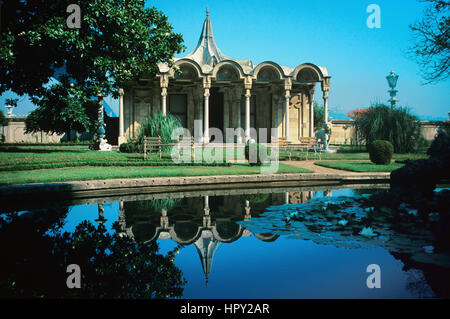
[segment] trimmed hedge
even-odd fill
[[[390,164],[394,150],[394,148],[392,144],[388,141],[382,140],[377,140],[373,142],[368,146],[369,156],[370,160],[375,164],[384,165]]]
[[[264,146],[258,143],[248,143],[245,147],[245,157],[248,162],[249,162],[250,166],[260,166],[264,163],[268,161],[268,149]]]
[[[123,153],[138,153],[138,148],[136,144],[137,143],[132,142],[128,142],[126,143],[122,143],[119,147],[119,151]]]

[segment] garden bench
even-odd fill
[[[287,137],[271,137],[271,147],[278,146],[278,149],[281,150],[288,150],[289,152],[289,161],[291,158],[291,154],[290,147],[291,143],[287,140]]]
[[[315,137],[301,137],[298,143],[293,143],[288,141],[286,137],[272,137],[272,143],[278,143],[280,149],[285,150],[289,152],[289,160],[291,160],[292,155],[292,151],[306,151],[306,161],[308,158],[309,150],[313,149],[315,155],[319,154],[319,159],[321,159],[321,153],[317,151],[317,146],[318,142]]]
[[[189,138],[183,138],[179,137],[178,139],[178,143],[174,144],[177,146],[178,154],[179,159],[181,156],[180,151],[182,150],[186,150],[190,148],[191,153],[191,157],[192,161],[195,161],[195,147],[196,149],[194,137],[193,136]]]
[[[300,140],[300,145],[301,145],[305,148],[306,152],[306,160],[308,160],[308,152],[311,148],[314,151],[315,155],[319,154],[319,160],[321,160],[321,152],[317,152],[318,144],[318,142],[316,138],[314,137],[301,137]]]
[[[190,148],[191,150],[191,157],[195,162],[195,148],[194,137],[187,138],[183,138],[179,137],[177,140],[177,143],[167,143],[163,144],[160,137],[144,137],[144,160],[146,160],[146,156],[147,152],[151,152],[155,151],[159,153],[160,160],[162,157],[162,147],[167,146],[176,146],[178,151],[178,157],[180,157],[180,150]]]
[[[150,152],[155,151],[159,152],[160,158],[161,160],[162,156],[162,147],[161,138],[159,137],[148,137],[144,136],[144,151],[143,149],[144,155],[144,160],[146,160],[146,156],[147,152]]]

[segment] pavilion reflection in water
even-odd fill
[[[178,198],[157,199],[125,202],[121,200],[119,211],[119,223],[122,234],[139,242],[147,243],[160,239],[171,239],[181,245],[194,245],[198,253],[201,262],[207,285],[213,262],[214,255],[221,243],[231,243],[242,237],[254,236],[265,242],[273,242],[280,236],[269,233],[253,233],[236,223],[242,220],[246,221],[263,213],[268,206],[277,205],[302,203],[313,197],[313,191],[302,191],[300,192],[267,193],[246,195],[224,196],[210,196]],[[99,203],[99,215],[98,222],[104,222],[103,205]]]

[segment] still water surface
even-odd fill
[[[152,259],[153,264],[161,262],[159,274],[138,278],[143,273],[130,267],[134,277],[128,281],[151,281],[160,276],[155,285],[166,285],[164,279],[175,281],[182,298],[410,298],[447,297],[450,267],[439,255],[434,259],[431,249],[433,238],[426,232],[419,234],[401,234],[389,226],[374,226],[374,236],[357,235],[362,223],[347,227],[336,223],[342,216],[331,222],[316,216],[308,216],[301,221],[289,220],[295,212],[307,211],[325,203],[341,204],[340,199],[367,196],[376,189],[352,188],[306,190],[297,188],[250,190],[237,190],[230,192],[177,193],[130,196],[114,199],[91,199],[70,205],[56,205],[18,210],[11,218],[11,210],[0,215],[3,222],[0,232],[2,259],[9,260],[9,265],[3,267],[0,281],[2,297],[20,296],[51,297],[52,292],[42,292],[26,280],[36,280],[35,285],[43,284],[37,280],[45,266],[55,262],[54,234],[73,233],[80,224],[87,220],[95,227],[103,225],[108,235],[117,235],[134,243],[147,244],[157,243],[151,256],[161,256],[167,259]],[[368,289],[366,282],[368,276],[367,265],[378,264],[381,270],[381,288]],[[76,255],[66,254],[53,272],[61,272],[65,263],[78,263]],[[103,257],[90,258],[93,264],[109,256],[123,252],[110,246]],[[164,297],[176,297],[169,288],[163,292]],[[22,233],[13,232],[12,223],[18,223]],[[348,208],[354,216],[359,216],[358,208]],[[52,278],[65,279],[69,274],[61,273]],[[128,294],[121,288],[125,297],[140,297],[139,294]],[[44,232],[47,237],[45,247],[40,244]],[[83,274],[83,281],[90,281],[89,272]],[[32,250],[50,252],[35,256]],[[47,216],[55,218],[59,221],[46,221]],[[82,245],[73,250],[85,251]],[[58,222],[60,227],[47,226]],[[54,286],[55,292],[64,288]],[[112,287],[102,282],[102,287]],[[39,259],[38,267],[33,259]],[[51,284],[45,289],[53,289]],[[124,277],[123,271],[117,270]]]

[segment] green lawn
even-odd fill
[[[173,166],[151,167],[147,166],[143,167],[119,167],[115,166],[109,167],[94,167],[90,166],[69,168],[29,170],[25,171],[0,172],[0,184],[6,185],[9,184],[20,184],[50,182],[59,182],[79,180],[111,179],[116,178],[166,177],[187,176],[237,175],[256,174],[261,174],[261,168],[256,166],[250,166],[247,164],[243,163],[241,164],[235,164],[228,167],[218,166],[194,166],[188,167]],[[281,163],[279,163],[279,168],[277,173],[313,173],[312,171]]]
[[[147,161],[143,161],[143,154],[137,153],[122,153],[118,151],[104,152],[89,150],[87,146],[81,145],[31,145],[0,145],[0,184],[9,184],[60,181],[118,178],[129,178],[161,176],[227,175],[256,174],[260,173],[260,168],[249,166],[245,163],[220,163],[224,160],[244,159],[243,148],[237,149],[232,148],[220,150],[216,153],[212,149],[196,150],[196,161],[213,159],[219,162],[214,167],[203,162],[197,163],[193,166],[189,164],[175,165],[172,160],[170,152],[163,153],[163,158],[159,159],[159,154],[151,154]],[[345,149],[342,153],[322,154],[322,160],[339,160],[334,162],[328,161],[318,162],[317,165],[353,171],[366,172],[391,171],[403,165],[395,163],[387,166],[381,166],[370,163],[368,153],[351,152]],[[278,173],[307,173],[311,171],[286,165],[281,163]],[[394,154],[394,160],[428,158],[425,153],[419,154]],[[293,152],[293,160],[305,158],[305,152]],[[280,152],[280,160],[286,159],[288,152]],[[309,159],[319,159],[310,152]]]
[[[397,163],[393,162],[388,165],[378,165],[373,163],[369,161],[319,161],[314,164],[321,166],[331,168],[344,170],[358,172],[390,172],[403,166],[404,164]]]

